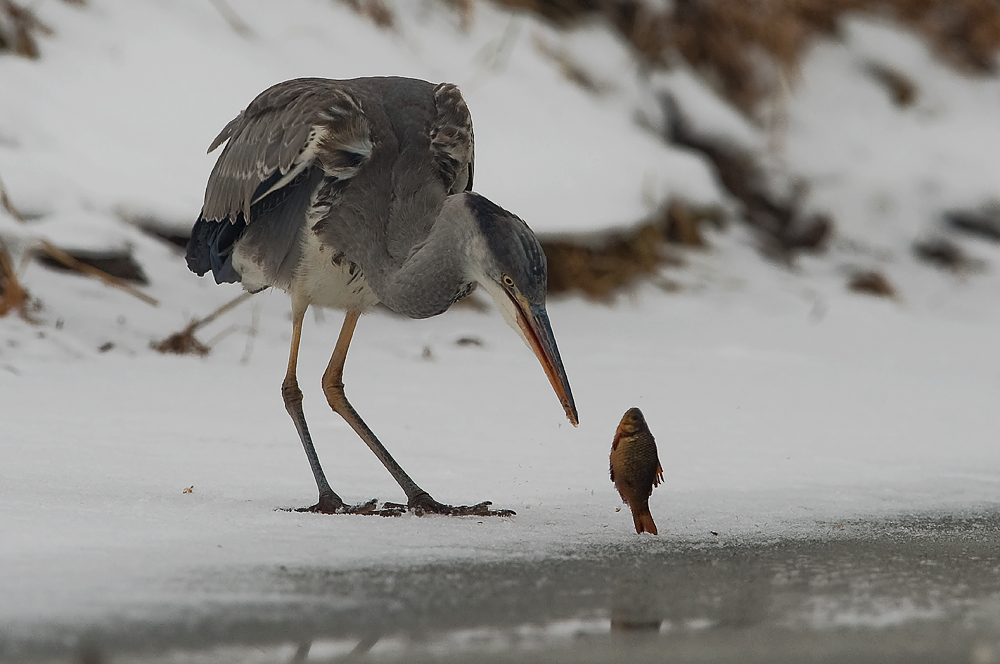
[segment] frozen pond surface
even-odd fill
[[[569,550],[540,560],[454,561],[407,567],[355,570],[280,566],[249,569],[210,569],[186,581],[197,601],[161,612],[152,607],[137,608],[136,615],[87,625],[42,625],[30,634],[1,636],[3,661],[328,662],[365,651],[367,661],[947,661],[1000,662],[1000,514],[971,512],[965,514],[916,516],[880,521],[817,525],[816,536],[768,541],[757,538],[694,544],[666,536],[631,539],[620,544]]]

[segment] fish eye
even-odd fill
[[[505,287],[510,288],[514,288],[514,281],[509,275],[505,274],[502,277],[502,281]]]

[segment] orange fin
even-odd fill
[[[658,534],[657,529],[647,504],[638,510],[633,509],[633,516],[636,532],[640,534],[646,532],[654,535]]]

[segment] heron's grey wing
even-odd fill
[[[434,88],[434,98],[437,114],[430,133],[432,154],[436,162],[449,194],[470,191],[473,185],[474,157],[474,139],[471,115],[458,87],[449,83],[441,83]]]
[[[209,178],[202,215],[207,220],[235,219],[240,212],[250,224],[250,206],[294,180],[303,171],[317,163],[329,177],[340,179],[352,177],[368,157],[372,148],[370,126],[358,102],[340,82],[323,79],[296,79],[275,85],[261,93],[243,112],[227,125],[211,145],[210,151],[227,142]]]
[[[316,193],[326,182],[348,180],[358,172],[373,148],[369,124],[358,102],[340,82],[323,79],[297,79],[281,83],[261,93],[245,110],[225,127],[210,147],[210,151],[227,142],[209,178],[202,213],[194,228],[188,248],[188,265],[199,275],[211,269],[217,280],[236,281],[241,277],[232,266],[232,253],[238,241],[241,254],[258,266],[266,283],[286,286],[300,257],[302,232]]]

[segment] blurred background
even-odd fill
[[[401,75],[459,83],[473,112],[477,143],[477,189],[520,215],[542,236],[550,264],[550,290],[608,302],[640,280],[674,291],[747,279],[760,262],[828,287],[898,300],[944,291],[956,280],[980,280],[991,294],[998,288],[987,276],[1000,234],[1000,81],[997,77],[1000,9],[994,0],[415,0],[292,0],[283,3],[243,0],[107,0],[0,0],[0,313],[36,319],[64,282],[36,276],[35,267],[89,274],[140,293],[152,284],[188,279],[177,256],[197,215],[214,156],[205,156],[206,145],[259,91],[287,77]],[[722,276],[690,268],[708,251],[721,256],[732,271]]]

